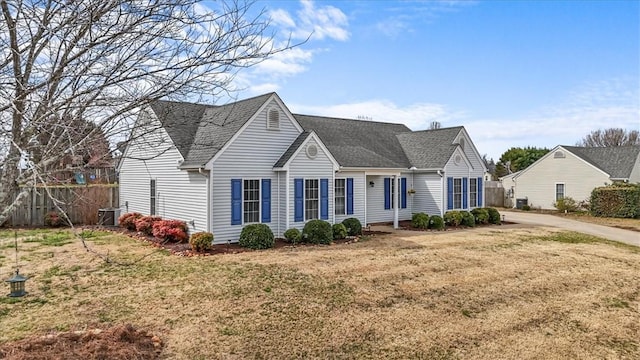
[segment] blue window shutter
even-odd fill
[[[403,177],[402,179],[401,177],[401,186],[400,190],[401,194],[401,208],[405,209],[406,207],[407,209],[407,179]]]
[[[448,177],[447,180],[447,209],[452,211],[453,207],[453,177]]]
[[[242,223],[242,179],[232,179],[231,182],[231,225],[238,225]]]
[[[262,196],[262,223],[271,223],[271,179],[262,179],[262,190],[261,188]]]
[[[303,209],[304,201],[304,192],[303,179],[294,179],[294,221],[298,222],[304,220],[304,207]]]
[[[320,179],[320,218],[323,220],[328,220],[328,179]]]
[[[391,183],[390,178],[384,178],[384,209],[390,209],[391,207]]]
[[[478,177],[477,180],[477,197],[478,195],[477,203],[478,207],[482,207],[483,205],[483,179],[482,177]]]
[[[347,178],[346,181],[346,214],[348,215],[352,215],[354,211],[353,182],[353,178]]]
[[[462,179],[462,187],[463,187],[462,191],[462,195],[463,209],[468,209],[468,182],[469,184],[468,177],[467,179],[466,177]]]

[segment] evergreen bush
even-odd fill
[[[240,236],[239,242],[240,246],[245,247],[252,249],[266,249],[274,247],[275,243],[274,235],[272,231],[268,225],[260,223],[261,224],[254,224],[246,225],[242,230]]]
[[[421,213],[416,213],[412,215],[412,221],[411,223],[414,228],[423,229],[427,229],[429,225],[429,217],[426,213],[420,212]]]
[[[333,233],[331,224],[322,220],[316,219],[310,221],[306,223],[303,230],[302,235],[303,242],[314,244],[330,244],[333,239]]]
[[[342,223],[346,228],[349,236],[357,236],[362,234],[362,226],[360,221],[356,218],[353,217],[351,218],[344,219]]]

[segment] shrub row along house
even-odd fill
[[[579,202],[588,201],[594,188],[618,182],[631,183],[640,183],[640,146],[600,147],[579,147],[558,145],[544,156],[528,167],[518,172],[499,178],[510,197],[527,200],[528,206],[545,209],[553,209],[556,201],[568,197]],[[512,203],[516,206],[517,202]]]
[[[290,228],[302,229],[307,220],[318,219],[338,223],[349,217],[356,217],[364,224],[409,220],[414,212],[442,215],[450,209],[469,210],[483,205],[483,175],[486,170],[479,154],[465,128],[457,127],[423,131],[412,131],[404,125],[388,123],[292,114],[277,94],[271,93],[219,106],[163,101],[154,102],[142,112],[119,167],[120,183],[120,203],[124,211],[158,215],[187,221],[191,231],[209,231],[215,233],[215,243],[236,242],[243,226],[252,223],[267,223],[277,237]]]

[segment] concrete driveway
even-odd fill
[[[537,225],[550,226],[592,235],[640,247],[640,232],[599,225],[567,219],[560,217],[551,215],[539,214],[527,212],[518,212],[501,210],[501,214],[505,215],[505,220],[523,224],[532,224]]]

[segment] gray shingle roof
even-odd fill
[[[152,109],[158,117],[185,160],[181,166],[183,168],[192,168],[204,166],[238,131],[274,93],[267,94],[243,100],[220,106],[164,101],[157,101],[150,105]]]
[[[295,118],[306,131],[314,131],[341,166],[350,167],[410,168],[411,164],[405,155],[396,135],[412,131],[403,124],[398,124],[335,118],[294,114]]]
[[[307,138],[311,133],[307,131],[303,131],[283,154],[273,167],[278,168],[283,167],[286,163]]]
[[[640,146],[603,147],[587,147],[561,146],[592,165],[602,170],[606,173],[613,179],[628,179],[630,176],[637,158],[640,153]]]
[[[453,127],[431,130],[418,131],[414,132],[398,134],[397,136],[402,147],[405,153],[412,165],[419,169],[443,168],[451,157],[458,144],[453,144],[456,137],[462,129],[462,127]]]

